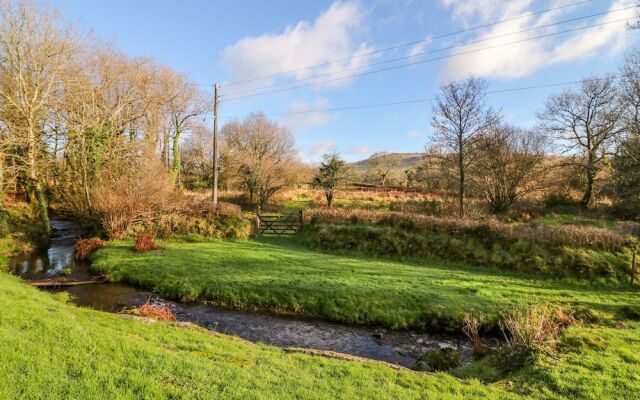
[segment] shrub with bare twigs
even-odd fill
[[[87,239],[81,238],[76,241],[74,246],[75,258],[78,260],[83,260],[87,258],[91,253],[100,248],[104,247],[104,242],[97,238],[91,238]]]
[[[131,157],[134,158],[111,163],[108,168],[103,170],[94,189],[95,208],[100,217],[100,221],[110,239],[119,239],[127,236],[129,229],[135,222],[152,220],[161,214],[168,206],[174,197],[174,186],[164,165],[155,157]]]
[[[473,318],[472,314],[465,314],[463,322],[463,327],[462,329],[470,344],[473,349],[475,354],[482,355],[488,354],[494,350],[482,337],[480,332],[485,322],[484,314],[483,316],[482,313],[478,319]]]
[[[149,233],[142,233],[137,235],[135,243],[135,252],[145,252],[155,250],[160,247],[155,243],[154,236]]]

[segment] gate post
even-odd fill
[[[261,206],[257,205],[256,210],[256,215],[253,221],[254,235],[257,239],[260,235],[260,227],[261,223],[260,218],[260,207]]]
[[[635,282],[635,276],[637,272],[636,267],[636,262],[637,244],[634,244],[632,249],[632,253],[631,272],[631,286],[633,286]]]

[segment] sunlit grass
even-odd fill
[[[252,344],[226,336],[211,334],[199,328],[183,328],[160,322],[148,324],[66,304],[21,282],[0,272],[0,399],[280,399],[342,399],[365,398],[373,399],[470,398],[502,398],[495,389],[484,387],[476,381],[466,383],[445,375],[426,375],[396,370],[383,366],[286,353],[276,348]]]
[[[360,324],[378,324],[394,328],[410,327],[426,329],[436,327],[459,331],[464,313],[481,311],[494,323],[502,312],[520,304],[544,302],[565,305],[572,308],[591,309],[612,315],[617,314],[622,306],[640,306],[638,291],[623,287],[562,280],[539,279],[534,275],[526,275],[459,263],[428,260],[402,262],[360,256],[318,253],[292,243],[289,238],[244,242],[214,241],[203,243],[164,242],[162,250],[141,254],[133,254],[130,243],[113,243],[95,254],[93,267],[114,280],[121,280],[144,286],[170,297],[189,300],[206,300],[221,305],[239,308],[264,309],[276,312],[292,312],[342,322]]]

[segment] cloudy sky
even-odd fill
[[[535,124],[535,114],[547,96],[564,88],[552,84],[575,81],[594,74],[615,73],[620,56],[637,42],[640,31],[628,27],[640,13],[633,0],[366,0],[339,1],[260,0],[172,0],[112,0],[108,1],[52,0],[51,4],[71,22],[91,30],[99,38],[112,41],[121,49],[134,56],[149,56],[188,75],[192,81],[200,83],[219,82],[222,86],[221,121],[259,111],[288,126],[294,133],[301,157],[308,161],[316,160],[322,153],[335,146],[349,160],[362,159],[376,151],[412,152],[421,151],[430,135],[430,101],[442,81],[474,74],[489,80],[490,102],[501,108],[508,122],[527,127]]]

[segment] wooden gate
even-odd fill
[[[259,235],[274,235],[295,234],[300,230],[303,224],[304,217],[302,210],[297,214],[273,215],[264,215],[258,214],[256,220],[256,233]]]

